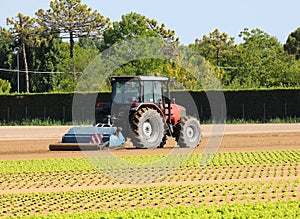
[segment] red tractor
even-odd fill
[[[201,139],[201,134],[200,123],[196,118],[186,115],[186,109],[182,106],[175,104],[175,100],[171,100],[169,87],[170,79],[166,77],[146,76],[115,76],[110,78],[112,88],[111,99],[111,103],[96,103],[96,123],[113,125],[119,129],[125,137],[129,137],[134,145],[139,148],[152,148],[163,147],[167,137],[174,137],[180,147],[191,148],[198,146]]]

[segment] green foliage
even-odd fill
[[[226,124],[262,124],[269,123],[273,124],[288,123],[298,123],[300,122],[300,118],[294,117],[289,117],[284,119],[280,118],[276,117],[278,118],[274,118],[263,121],[261,120],[257,120],[239,119],[232,119],[226,120]],[[201,121],[202,124],[211,124],[214,122],[210,120],[207,121]]]
[[[7,37],[7,35],[6,30],[1,27],[0,28],[0,67],[3,68],[7,68],[9,67],[11,63],[10,64],[11,59],[10,61],[12,54],[8,55],[11,50],[10,46],[11,47],[13,43],[13,40]]]
[[[0,79],[0,94],[5,94],[9,93],[11,89],[11,85],[9,81]]]
[[[73,123],[71,122],[65,122],[58,120],[57,121],[52,119],[48,117],[49,118],[41,119],[36,118],[34,119],[25,119],[21,121],[0,121],[0,126],[56,126],[69,125],[73,125]]]
[[[199,51],[200,55],[204,57],[210,61],[210,62],[219,67],[223,66],[224,62],[222,62],[222,59],[227,56],[230,55],[235,47],[234,43],[234,39],[233,37],[229,37],[226,33],[220,33],[218,29],[215,29],[211,34],[210,32],[209,36],[204,35],[202,40],[196,39],[194,45],[190,45]]]
[[[156,47],[148,41],[151,37],[161,39],[162,42],[177,43],[179,39],[175,39],[175,31],[166,28],[164,24],[159,25],[156,20],[147,18],[137,13],[130,13],[122,16],[121,21],[112,23],[114,24],[104,32],[104,39],[102,47],[102,50],[109,49],[115,53],[117,57],[111,56],[110,58],[115,60],[117,62],[122,63],[122,60],[129,60],[128,62],[123,64],[111,74],[114,75],[153,75],[159,71],[162,75],[168,75],[168,73],[161,72],[166,64],[164,60],[148,58],[155,52],[152,51],[156,48],[158,52],[160,48]],[[135,56],[138,56],[138,53],[142,53],[144,58],[135,59]],[[113,46],[119,43],[123,49],[117,49],[117,46],[113,47]],[[130,45],[136,43],[134,39],[138,39],[139,43],[134,46]],[[146,43],[142,43],[143,39]]]
[[[73,159],[51,159],[29,160],[18,160],[10,161],[0,160],[0,167],[1,165],[0,174],[25,173],[49,172],[65,171],[88,170],[92,170],[93,168],[89,162],[85,159],[81,158],[75,158]]]
[[[77,84],[78,79],[81,75],[84,70],[87,66],[98,54],[98,50],[95,48],[91,48],[85,49],[81,47],[77,44],[74,45],[74,54],[73,58],[70,58],[67,48],[68,48],[69,44],[65,42],[61,42],[59,46],[60,52],[61,50],[60,57],[60,62],[56,69],[62,73],[56,74],[52,76],[53,92],[70,92],[74,91]]]
[[[255,81],[259,87],[291,86],[296,85],[297,81],[295,81],[293,77],[293,73],[298,71],[291,72],[297,65],[284,51],[282,47],[276,38],[270,36],[262,31],[258,29],[252,30],[250,33],[246,28],[240,35],[244,41],[239,47],[240,51],[238,51],[239,62],[242,67],[238,70],[243,73],[243,78],[248,80]]]
[[[299,86],[299,69],[297,62],[283,50],[283,48],[280,44],[277,39],[258,29],[251,30],[245,29],[239,36],[243,38],[244,42],[239,45],[233,55],[229,60],[234,68],[228,70],[231,79],[224,83],[230,88],[272,87],[280,87]]]
[[[84,158],[62,159],[52,159],[8,161],[2,160],[0,162],[0,174],[29,173],[47,172],[66,171],[94,170],[98,164],[100,169],[105,167],[109,167],[113,170],[119,169],[124,170],[129,167],[131,162],[135,164],[137,169],[141,168],[138,164],[144,165],[148,168],[151,163],[155,161],[162,161],[155,165],[166,167],[174,167],[184,160],[182,167],[199,167],[199,163],[203,156],[209,156],[209,154],[205,155],[199,154],[186,155],[184,154],[180,155],[151,155],[143,156],[99,157],[86,159]],[[210,164],[213,167],[219,166],[238,165],[261,164],[267,163],[269,164],[287,162],[300,162],[300,150],[287,150],[285,151],[250,152],[241,152],[219,153],[215,154]]]
[[[108,28],[104,33],[104,47],[107,48],[118,42],[122,42],[122,41],[136,38],[159,37],[167,41],[175,41],[175,35],[175,31],[166,29],[164,24],[158,25],[158,22],[156,20],[147,18],[141,14],[135,13],[130,13],[122,16],[121,21],[117,22],[113,22],[112,27]]]
[[[202,40],[196,40],[195,44],[189,46],[194,49],[202,56],[211,61],[216,68],[214,69],[224,88],[238,89],[253,88],[259,88],[264,87],[268,88],[273,87],[286,87],[299,86],[300,80],[299,65],[293,56],[288,55],[284,50],[282,46],[277,39],[258,29],[248,30],[246,27],[239,35],[243,40],[242,44],[236,45],[234,43],[234,38],[229,38],[226,33],[220,33],[217,29],[208,36],[205,35]]]
[[[221,89],[217,80],[220,80],[224,89],[253,89],[257,88],[292,87],[300,86],[299,51],[300,27],[290,34],[285,45],[281,45],[277,39],[259,29],[250,30],[246,28],[239,35],[242,39],[241,44],[235,44],[234,38],[222,33],[217,29],[188,46],[180,45],[179,39],[175,37],[175,31],[167,28],[165,24],[160,24],[155,20],[133,12],[123,15],[120,21],[111,22],[100,13],[77,0],[51,0],[49,9],[39,9],[36,13],[36,18],[31,18],[19,12],[16,17],[7,19],[8,29],[0,28],[0,67],[8,69],[16,69],[17,62],[16,57],[11,52],[15,47],[19,47],[21,52],[20,65],[21,70],[25,69],[25,79],[21,78],[21,91],[32,92],[60,91],[67,92],[74,91],[83,73],[89,73],[81,79],[88,81],[79,88],[86,91],[90,87],[94,91],[109,91],[109,84],[108,80],[101,84],[92,85],[99,77],[108,76],[106,71],[116,64],[121,64],[108,74],[121,75],[153,75],[157,73],[171,78],[176,77],[178,82],[176,89],[190,89],[194,90]],[[99,52],[104,53],[109,50],[118,56],[106,54],[97,61],[102,64],[86,69]],[[11,91],[16,91],[16,81],[15,77],[1,72],[0,78],[10,81],[12,87]],[[163,57],[157,58],[150,58],[156,50],[171,58],[166,61]],[[159,38],[163,46],[159,47],[148,41],[150,37]],[[132,42],[136,39],[140,39],[140,44],[136,48],[132,48]],[[32,74],[29,70],[44,72],[43,74]],[[117,44],[123,44],[122,49],[112,48]],[[65,38],[69,39],[69,43],[61,41]],[[191,47],[196,53],[188,51]],[[137,48],[141,51],[134,52]],[[142,39],[146,40],[142,44]]]
[[[61,51],[59,46],[62,40],[52,37],[54,36],[48,36],[47,42],[42,42],[40,46],[31,47],[28,51],[29,55],[29,68],[43,73],[35,74],[30,75],[31,92],[39,93],[54,90],[53,85],[53,80],[55,77],[55,72],[59,71],[58,67],[61,61],[60,57],[61,55]]]
[[[38,23],[46,30],[53,32],[57,32],[57,31],[61,34],[68,34],[70,50],[70,58],[73,58],[74,40],[75,38],[84,37],[99,36],[103,30],[107,28],[109,24],[109,19],[105,18],[98,11],[94,11],[89,7],[85,4],[81,4],[81,0],[55,0],[50,2],[50,9],[47,10],[39,9],[36,14],[38,18]]]
[[[22,54],[24,62],[25,72],[26,92],[29,92],[30,88],[29,83],[28,62],[27,51],[29,46],[39,45],[42,41],[39,36],[41,32],[41,28],[37,26],[36,25],[36,19],[28,16],[23,15],[22,13],[18,13],[18,15],[14,18],[7,18],[7,25],[10,26],[9,30],[5,32],[9,38],[11,38],[15,39],[17,45]]]
[[[290,54],[295,56],[298,61],[300,57],[300,28],[297,28],[296,30],[289,35],[287,40],[285,44],[284,45],[284,50],[288,52]]]
[[[243,152],[221,153],[215,154],[211,163],[207,166],[199,168],[199,162],[203,155],[199,154],[188,155],[188,161],[179,168],[175,168],[174,163],[186,155],[182,154],[173,154],[170,162],[162,166],[153,165],[143,169],[137,168],[138,164],[154,163],[167,155],[132,156],[101,156],[92,159],[99,159],[99,165],[105,165],[109,162],[113,162],[107,172],[95,170],[93,165],[83,158],[20,160],[0,160],[1,191],[0,198],[0,217],[49,218],[166,218],[232,218],[236,217],[247,218],[296,218],[300,217],[299,206],[299,194],[297,190],[300,184],[299,174],[300,150],[284,150],[281,151]],[[116,159],[124,159],[134,164],[134,168],[116,166]],[[150,184],[144,184],[148,177],[152,178],[154,174],[165,175],[164,177],[158,177]],[[140,181],[134,181],[129,185],[123,177],[134,177],[136,173]],[[113,174],[117,174],[121,180],[116,180]],[[42,192],[32,192],[33,189]]]
[[[201,206],[197,207],[193,206],[183,206],[169,207],[162,209],[156,208],[125,210],[125,211],[120,210],[100,211],[91,211],[80,213],[73,213],[53,214],[21,217],[25,219],[32,218],[66,219],[71,218],[101,218],[103,219],[116,218],[120,219],[125,218],[130,218],[134,219],[143,218],[153,219],[164,218],[172,218],[176,219],[187,218],[211,219],[220,218],[267,218],[290,218],[290,219],[299,217],[299,201],[281,201],[279,202],[253,203],[249,202],[245,203],[228,204],[220,206],[221,205]]]

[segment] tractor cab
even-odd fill
[[[169,78],[163,77],[150,77],[146,76],[124,77],[121,76],[117,77],[111,77],[112,93],[112,104],[126,104],[135,102],[136,103],[147,103],[160,104],[168,99],[169,99]]]

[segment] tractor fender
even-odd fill
[[[171,118],[172,123],[175,125],[181,120],[181,118],[186,116],[186,108],[180,105],[176,104],[171,104],[172,115]]]
[[[141,108],[146,108],[146,107],[154,109],[163,117],[161,118],[164,118],[164,114],[160,107],[157,105],[153,103],[134,103],[133,105],[132,103],[131,110],[132,112],[136,112],[137,111]]]
[[[186,108],[180,105],[176,104],[171,104],[171,112],[172,110],[171,119],[172,122],[175,126],[181,119],[181,118],[186,116]],[[163,118],[165,117],[163,112],[161,108],[156,104],[152,103],[134,103],[131,108],[131,111],[135,112],[142,108],[146,107],[154,109],[158,112],[159,112],[162,117],[166,122],[168,118],[169,117]],[[168,114],[168,109],[166,109],[166,114]]]

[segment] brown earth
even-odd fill
[[[221,145],[217,151],[222,152],[256,151],[277,150],[300,149],[300,132],[280,132],[276,133],[269,133],[247,134],[230,134],[223,137]],[[28,159],[47,158],[65,158],[82,157],[85,155],[80,151],[73,151],[69,152],[65,151],[49,151],[48,146],[57,142],[61,139],[44,139],[38,140],[34,139],[14,140],[0,140],[0,160]],[[161,149],[134,149],[130,148],[121,150],[116,150],[110,151],[116,155],[142,155],[163,154],[168,153],[173,149],[174,143],[172,142]],[[195,149],[194,153],[202,153],[207,144],[209,138],[204,136],[199,146],[199,147]],[[177,151],[183,150],[185,149],[175,148]]]

